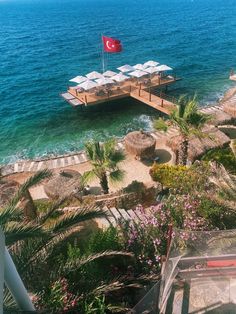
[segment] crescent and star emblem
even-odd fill
[[[110,50],[114,48],[116,46],[113,44],[112,43],[110,47],[110,43],[107,39],[106,44],[107,48]]]

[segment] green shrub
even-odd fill
[[[168,188],[175,189],[179,192],[183,193],[187,193],[195,191],[205,190],[207,182],[209,167],[207,163],[198,163],[189,167],[178,165],[154,164],[150,170],[150,174],[153,180],[161,183],[164,187]]]
[[[128,186],[123,189],[124,192],[127,193],[138,192],[142,193],[145,189],[144,183],[142,182],[140,182],[135,180],[131,182]]]
[[[230,147],[225,147],[227,148],[218,148],[210,150],[202,157],[202,160],[207,161],[215,161],[222,164],[227,170],[233,174],[236,174],[236,159]]]

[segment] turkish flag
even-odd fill
[[[102,38],[104,46],[104,51],[107,52],[114,53],[123,51],[122,50],[122,46],[119,40],[104,36],[102,36]]]

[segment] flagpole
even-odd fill
[[[104,54],[103,39],[103,34],[101,34],[102,48],[102,68],[103,74],[105,71],[105,65]]]

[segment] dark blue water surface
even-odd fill
[[[125,63],[134,64],[153,59],[173,67],[184,80],[176,86],[173,93],[177,94],[197,92],[201,103],[206,104],[216,100],[231,84],[228,79],[229,69],[236,66],[236,0],[91,0],[0,0],[0,159],[1,163],[11,162],[17,159],[68,152],[82,148],[84,142],[92,137],[100,139],[114,135],[122,136],[131,130],[139,128],[150,128],[152,119],[157,113],[142,104],[134,103],[130,100],[117,102],[84,112],[72,108],[59,97],[60,92],[66,90],[70,78],[80,74],[85,74],[92,70],[101,70],[101,48],[100,37],[101,33],[119,38],[123,42],[124,50],[121,54],[110,55],[108,59],[108,68],[113,69]]]

